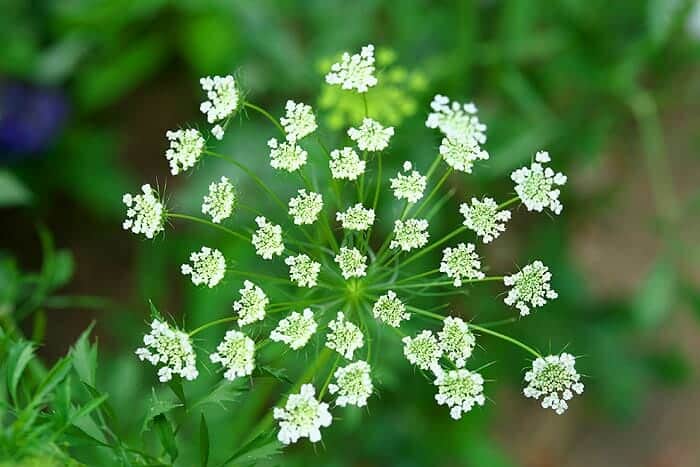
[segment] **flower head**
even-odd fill
[[[438,342],[433,333],[429,330],[424,330],[414,337],[407,336],[402,339],[404,346],[404,354],[408,361],[423,370],[431,370],[435,371],[439,367],[438,362],[441,357],[443,352]]]
[[[326,347],[334,350],[348,359],[352,359],[354,351],[362,347],[364,342],[363,335],[360,329],[356,325],[351,322],[346,320],[343,312],[338,312],[337,317],[328,324],[330,331],[327,336]]]
[[[251,241],[258,255],[267,260],[272,259],[273,255],[281,255],[284,250],[284,246],[282,238],[282,230],[280,226],[269,222],[264,216],[257,216],[255,221],[259,228],[253,233]]]
[[[206,115],[209,123],[214,123],[230,116],[237,110],[239,102],[239,93],[233,75],[222,76],[204,77],[200,79],[200,85],[207,95],[207,100],[201,103],[200,107],[200,111]]]
[[[384,127],[378,122],[370,118],[364,118],[360,128],[352,128],[348,129],[347,133],[350,138],[357,143],[359,150],[374,152],[383,150],[388,146],[390,138],[394,135],[394,127]]]
[[[316,331],[317,327],[317,323],[315,322],[313,313],[309,308],[305,308],[302,314],[293,312],[279,322],[276,328],[271,332],[270,337],[271,340],[284,343],[294,350],[304,347]]]
[[[460,205],[460,211],[465,218],[464,225],[482,238],[483,243],[489,243],[500,235],[506,229],[505,224],[511,217],[510,211],[506,210],[499,211],[496,202],[491,198],[486,197],[481,201],[475,198],[471,198],[471,205],[464,203]]]
[[[297,191],[299,196],[293,197],[289,200],[289,214],[293,217],[295,225],[307,224],[311,224],[316,221],[317,218],[323,207],[323,199],[321,193],[311,192],[307,192],[304,188]]]
[[[278,440],[286,445],[294,443],[305,437],[314,443],[321,440],[320,428],[331,426],[332,418],[328,410],[328,404],[315,399],[315,388],[310,384],[301,385],[300,393],[290,395],[284,408],[275,408],[273,412],[274,419],[279,421],[280,430],[277,436]]]
[[[476,343],[476,340],[468,325],[462,319],[454,317],[448,317],[444,319],[442,330],[438,332],[439,344],[445,356],[451,360],[458,368],[464,367],[466,361],[471,355]]]
[[[530,307],[542,307],[547,301],[547,299],[556,299],[559,295],[550,287],[551,274],[548,267],[544,265],[541,261],[536,261],[528,265],[514,275],[504,277],[504,284],[511,288],[503,302],[510,306],[514,306],[519,310],[522,317],[530,314]]]
[[[410,319],[410,314],[406,312],[406,307],[392,290],[390,290],[384,295],[380,296],[373,306],[373,313],[374,317],[393,327],[400,327],[401,321]]]
[[[390,241],[389,249],[400,248],[404,251],[409,251],[416,248],[421,248],[427,243],[429,236],[427,229],[429,225],[426,219],[408,219],[404,221],[400,220],[396,220],[394,224],[394,240]]]
[[[422,198],[427,184],[427,178],[419,173],[417,170],[413,170],[411,162],[406,161],[403,165],[404,174],[400,173],[394,178],[390,179],[391,188],[394,192],[394,196],[398,199],[404,199],[413,204]]]
[[[188,334],[172,327],[168,324],[155,318],[151,324],[151,331],[143,337],[144,347],[137,349],[135,353],[141,361],[146,360],[155,366],[161,365],[158,371],[158,377],[161,382],[171,381],[173,375],[178,375],[188,380],[193,380],[199,375],[196,366],[196,357]]]
[[[448,247],[443,250],[443,257],[440,266],[440,272],[446,273],[449,278],[454,278],[454,287],[461,287],[463,279],[481,279],[485,277],[484,273],[480,271],[481,265],[478,254],[475,251],[475,246],[471,243],[460,243],[454,248]]]
[[[285,107],[286,112],[285,117],[280,118],[280,122],[284,128],[286,135],[287,141],[297,141],[314,132],[317,128],[316,118],[310,105],[300,103],[296,103],[292,100],[288,100]]]
[[[439,152],[447,164],[455,170],[471,174],[473,165],[476,160],[488,160],[489,154],[481,148],[479,144],[473,139],[466,139],[444,137],[439,148]]]
[[[270,150],[270,164],[273,168],[285,170],[292,173],[307,163],[307,152],[294,141],[284,141],[280,142],[275,138],[271,138],[267,143]]]
[[[228,218],[232,214],[235,203],[237,199],[236,193],[234,188],[227,177],[222,176],[219,182],[214,182],[209,185],[209,194],[204,196],[202,207],[201,209],[203,214],[211,216],[212,222],[219,223]]]
[[[484,144],[486,140],[486,125],[482,124],[478,119],[476,106],[472,103],[468,103],[462,104],[456,101],[450,102],[450,98],[438,94],[434,98],[430,105],[433,112],[429,114],[425,124],[429,128],[436,128],[448,138],[459,139],[465,141],[473,140],[475,143]]]
[[[367,404],[367,400],[371,395],[373,391],[373,387],[370,374],[371,370],[370,365],[364,361],[357,361],[337,369],[334,374],[336,380],[335,384],[329,384],[328,389],[331,394],[339,393],[336,399],[336,405],[343,407],[347,405],[354,405],[361,408]]]
[[[349,208],[344,212],[336,212],[336,220],[340,222],[345,229],[361,231],[366,230],[375,222],[375,213],[373,209],[367,209],[360,203],[358,203]]]
[[[475,404],[484,405],[485,399],[483,392],[483,385],[484,381],[481,374],[464,369],[459,369],[446,372],[439,371],[434,383],[438,388],[438,392],[435,396],[436,400],[439,405],[447,405],[450,409],[450,414],[453,419],[460,419],[463,413],[469,412]]]
[[[341,247],[339,253],[335,256],[334,260],[340,266],[342,276],[346,279],[352,277],[362,277],[366,275],[366,267],[367,257],[363,255],[357,248],[351,248]]]
[[[310,288],[317,285],[317,278],[322,264],[312,260],[307,254],[298,254],[300,255],[285,257],[285,262],[289,267],[290,279],[300,287],[306,287]]]
[[[126,217],[123,223],[123,228],[137,234],[143,234],[149,239],[164,230],[164,226],[166,213],[164,206],[158,197],[156,193],[148,183],[141,187],[142,194],[130,195],[132,194],[125,194],[122,199],[127,208]]]
[[[562,212],[563,206],[559,200],[560,191],[556,186],[562,186],[567,182],[567,177],[560,172],[555,173],[550,167],[545,167],[544,164],[550,162],[550,155],[546,152],[538,152],[535,157],[535,162],[531,163],[530,167],[523,167],[514,171],[511,175],[511,179],[516,183],[515,190],[520,199],[529,211],[536,211],[541,212],[545,208],[558,215]]]
[[[226,269],[226,263],[223,254],[218,250],[203,246],[200,251],[191,253],[189,259],[192,264],[186,263],[181,265],[181,271],[183,275],[190,275],[192,283],[196,285],[204,284],[211,288],[217,285],[223,279]]]
[[[166,151],[165,156],[169,163],[172,175],[176,175],[187,170],[195,165],[201,156],[205,146],[205,141],[197,129],[183,129],[185,130],[167,131],[166,136],[169,141],[169,147]]]
[[[269,299],[261,288],[249,281],[245,279],[243,288],[239,290],[240,298],[233,303],[233,310],[237,313],[238,317],[237,323],[239,327],[264,319],[266,312],[266,308],[269,303]]]
[[[562,414],[568,407],[567,401],[572,399],[575,394],[583,394],[584,386],[580,381],[580,376],[575,368],[575,359],[573,355],[566,353],[560,355],[552,355],[542,358],[538,358],[533,362],[532,369],[526,373],[524,382],[528,383],[523,392],[526,397],[538,399],[542,398],[541,404],[543,408],[550,408],[558,414]]]
[[[374,74],[375,69],[374,46],[370,44],[361,48],[361,53],[350,55],[347,52],[342,54],[341,62],[335,63],[331,66],[330,72],[326,75],[325,79],[328,84],[335,85],[340,85],[342,89],[349,90],[355,89],[359,93],[367,92],[369,88],[377,85],[377,80]]]
[[[253,372],[255,365],[255,342],[240,331],[230,330],[225,335],[224,339],[217,347],[216,351],[210,355],[210,360],[214,363],[220,363],[226,370],[223,377],[231,381],[238,377],[249,376]]]
[[[350,147],[345,147],[339,150],[335,150],[331,151],[329,165],[333,179],[339,179],[356,180],[360,175],[364,173],[366,166],[366,162],[360,159],[359,155]]]

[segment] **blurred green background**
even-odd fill
[[[438,1],[365,0],[251,1],[82,0],[9,2],[0,0],[0,314],[40,344],[40,355],[49,363],[64,353],[93,320],[100,345],[98,381],[119,416],[118,429],[136,440],[154,381],[153,372],[133,356],[148,317],[148,300],[195,325],[229,314],[237,280],[214,291],[195,289],[177,271],[183,257],[208,238],[235,257],[239,248],[202,229],[179,226],[151,243],[121,231],[122,194],[150,182],[166,188],[173,203],[193,212],[207,183],[222,173],[235,178],[244,194],[247,181],[223,166],[209,163],[187,176],[169,177],[164,156],[166,130],[199,120],[200,75],[239,73],[251,100],[279,115],[287,98],[300,99],[319,108],[327,128],[345,128],[361,111],[351,97],[322,86],[323,72],[338,52],[374,42],[384,81],[367,96],[378,108],[380,121],[399,126],[393,151],[393,169],[409,158],[424,168],[435,155],[439,141],[422,125],[435,92],[478,105],[488,129],[490,159],[471,175],[449,180],[457,195],[443,212],[457,212],[457,203],[480,192],[503,198],[513,190],[507,176],[540,149],[550,150],[555,167],[569,175],[562,217],[517,213],[507,235],[481,250],[491,269],[508,271],[537,257],[550,266],[560,298],[508,330],[541,349],[579,354],[578,368],[588,376],[586,393],[560,418],[519,395],[526,357],[496,341],[484,340],[484,362],[496,361],[488,370],[490,403],[456,422],[434,403],[433,389],[403,361],[398,344],[385,345],[385,364],[378,377],[379,393],[366,411],[342,411],[341,420],[323,433],[323,445],[298,444],[269,465],[382,466],[568,467],[597,465],[667,467],[700,465],[700,385],[698,381],[700,338],[700,3],[680,0],[526,0]],[[224,410],[208,408],[213,458],[231,452],[270,401],[271,384],[264,382]],[[273,183],[267,162],[265,142],[272,132],[265,122],[253,117],[230,129],[220,152],[243,155]],[[476,290],[453,304],[467,316],[487,320],[510,316],[494,289]],[[89,465],[110,465],[102,454],[76,448],[71,455]],[[181,452],[181,465],[196,465],[197,453]],[[448,227],[453,218],[436,219],[436,230]],[[36,277],[44,278],[42,291],[36,292]]]

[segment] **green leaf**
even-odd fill
[[[182,404],[171,400],[163,400],[158,397],[154,389],[152,389],[152,394],[147,413],[141,428],[141,434],[151,429],[152,423],[155,418],[176,408],[182,407]]]
[[[68,356],[61,359],[53,366],[37,389],[33,397],[30,407],[41,404],[57,385],[61,383],[67,376],[71,368],[72,362],[72,356]]]
[[[27,365],[33,357],[34,353],[34,346],[31,342],[25,341],[18,341],[13,344],[8,352],[6,363],[7,367],[6,372],[8,390],[13,401],[17,404],[17,389],[22,375]]]
[[[230,403],[236,401],[242,392],[248,391],[248,388],[239,387],[225,379],[216,385],[203,396],[191,404],[191,409],[208,404],[215,404],[223,408],[225,407],[225,403]]]
[[[207,467],[209,459],[210,451],[209,431],[204,413],[202,413],[200,420],[200,462],[202,467]]]
[[[676,288],[676,279],[675,270],[670,262],[664,259],[660,259],[652,268],[649,274],[642,284],[632,305],[633,312],[637,321],[642,327],[649,328],[657,326],[667,317],[672,309],[674,303]]]
[[[72,253],[67,250],[57,250],[54,255],[51,267],[51,287],[54,289],[60,288],[68,283],[72,277],[74,272],[74,261]]]
[[[27,189],[22,181],[15,175],[7,170],[0,170],[0,207],[5,207],[20,206],[29,204],[33,197],[31,192]]]
[[[73,358],[73,366],[81,381],[93,387],[96,385],[97,353],[97,346],[90,343],[89,336],[94,326],[94,321],[80,336],[71,350],[71,354]]]
[[[285,369],[278,369],[265,366],[259,366],[253,371],[253,376],[262,377],[268,376],[273,378],[281,382],[284,382],[290,384],[295,384],[285,373]]]
[[[281,443],[269,433],[262,433],[233,454],[233,455],[223,463],[226,465],[234,465],[241,466],[254,464],[280,454],[282,447]]]
[[[186,401],[186,397],[183,386],[182,381],[179,377],[175,377],[168,382],[168,386],[177,397],[183,407],[187,407]]]
[[[172,426],[164,414],[160,414],[155,417],[153,421],[153,426],[161,444],[168,454],[173,462],[178,458],[178,451],[176,443],[175,436]]]

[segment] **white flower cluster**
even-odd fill
[[[438,332],[439,343],[444,355],[448,358],[459,368],[464,367],[467,360],[471,355],[476,343],[475,337],[469,328],[468,324],[459,318],[453,317],[446,317],[443,322],[443,326],[442,330]]]
[[[225,335],[224,339],[217,347],[216,351],[210,355],[210,360],[214,363],[220,363],[226,370],[223,377],[231,381],[238,377],[248,376],[253,372],[255,365],[255,342],[240,331],[230,330]]]
[[[166,323],[155,318],[151,324],[151,332],[144,336],[143,341],[145,347],[138,348],[135,353],[141,361],[147,360],[154,366],[162,365],[157,372],[160,382],[170,381],[175,374],[188,380],[194,380],[199,375],[196,366],[196,358],[190,338],[188,334],[172,327]]]
[[[362,277],[366,275],[366,267],[367,257],[360,252],[357,248],[351,248],[341,247],[338,254],[336,255],[334,259],[341,271],[342,276],[346,279],[353,277]]]
[[[151,239],[157,234],[164,230],[164,226],[166,214],[165,208],[159,199],[156,193],[149,184],[144,184],[141,188],[143,194],[130,195],[132,194],[124,194],[122,200],[127,207],[126,218],[122,225],[125,230],[129,230],[135,234],[142,234]]]
[[[299,287],[305,287],[310,288],[316,286],[319,272],[320,272],[321,264],[312,260],[307,254],[300,254],[295,256],[290,256],[285,258],[285,262],[289,267],[289,273],[291,281],[295,283]]]
[[[373,209],[364,207],[360,202],[355,205],[350,207],[344,212],[336,212],[336,220],[341,222],[343,228],[351,230],[363,231],[368,229],[375,222],[375,213]]]
[[[444,370],[438,371],[434,384],[438,387],[438,392],[435,396],[438,405],[447,405],[450,409],[450,414],[453,419],[460,419],[463,413],[469,412],[475,405],[484,405],[485,399],[483,392],[483,385],[484,381],[481,374],[464,369],[458,369],[445,372]]]
[[[411,162],[407,161],[403,165],[403,171],[407,174],[398,173],[395,178],[390,179],[390,187],[394,192],[394,196],[398,199],[405,199],[410,203],[415,203],[422,198],[427,184],[427,178],[419,173],[417,170],[412,170],[413,166]]]
[[[314,319],[314,315],[310,308],[305,308],[301,314],[297,312],[293,312],[279,322],[276,328],[270,333],[270,339],[274,341],[282,342],[288,345],[291,349],[296,350],[305,346],[309,340],[317,330],[317,324]]]
[[[402,340],[404,344],[404,354],[410,363],[415,365],[422,370],[430,370],[434,372],[439,371],[439,360],[442,356],[443,350],[435,336],[430,330],[424,330],[414,337],[405,336]]]
[[[270,150],[270,165],[274,168],[293,172],[297,170],[301,167],[306,164],[308,153],[294,141],[284,141],[280,142],[275,138],[271,138],[267,143]]]
[[[406,312],[406,307],[392,290],[388,290],[386,294],[380,296],[373,306],[373,316],[392,327],[400,327],[401,321],[410,319],[410,314]]]
[[[335,85],[339,85],[346,90],[355,90],[360,93],[367,92],[369,88],[377,85],[377,80],[374,74],[375,69],[374,46],[370,44],[361,48],[361,53],[351,55],[347,52],[342,54],[341,62],[335,63],[331,66],[330,72],[326,75],[325,79],[328,84]]]
[[[298,196],[291,198],[288,203],[290,216],[292,216],[295,224],[297,225],[306,224],[311,224],[316,221],[320,212],[323,208],[323,199],[321,193],[312,192],[308,192],[304,189],[298,189]]]
[[[506,230],[505,223],[511,219],[511,213],[507,210],[498,211],[498,206],[492,198],[485,197],[481,201],[476,198],[471,198],[471,205],[464,203],[460,205],[460,211],[465,218],[464,225],[482,238],[483,243],[489,243],[498,237]]]
[[[367,402],[373,391],[373,387],[371,379],[371,366],[366,362],[360,360],[339,368],[335,371],[334,376],[336,380],[336,384],[330,384],[328,387],[330,394],[338,394],[336,401],[337,406],[345,407],[347,405],[354,405],[358,407],[366,406]]]
[[[251,241],[258,255],[267,260],[272,259],[273,255],[281,255],[284,250],[284,246],[282,238],[282,231],[281,226],[270,223],[264,216],[257,216],[255,221],[259,228],[253,233]]]
[[[444,137],[438,150],[446,163],[455,170],[471,174],[474,162],[478,160],[488,160],[489,154],[481,148],[477,142],[473,139],[465,139]]]
[[[339,150],[335,150],[331,151],[330,156],[329,167],[333,178],[338,179],[357,180],[357,178],[365,172],[366,162],[359,157],[355,150],[350,147],[345,147]]]
[[[191,253],[189,259],[192,264],[186,263],[181,265],[181,273],[184,275],[190,275],[192,283],[196,285],[206,284],[210,289],[217,285],[223,279],[226,269],[226,263],[223,254],[218,250],[203,246],[200,251]]]
[[[181,172],[184,172],[193,167],[197,162],[201,156],[205,146],[205,141],[197,129],[183,129],[185,130],[167,131],[166,136],[169,141],[169,147],[166,151],[165,156],[169,163],[172,175],[177,175]]]
[[[213,223],[219,223],[231,216],[236,200],[236,193],[233,186],[227,177],[222,176],[219,182],[214,182],[209,185],[209,190],[208,194],[204,196],[203,203],[201,209],[202,213],[211,217]]]
[[[355,351],[363,346],[364,341],[362,332],[356,325],[351,322],[346,320],[343,312],[338,312],[336,318],[328,323],[328,327],[330,331],[327,336],[326,347],[336,351],[347,359],[352,359]]]
[[[291,142],[297,141],[314,132],[317,128],[316,118],[310,105],[300,103],[296,103],[292,100],[288,100],[285,107],[286,112],[285,117],[280,118],[280,122],[285,130],[287,140]]]
[[[514,171],[511,175],[511,179],[516,183],[515,190],[520,199],[529,211],[536,211],[540,212],[547,208],[553,213],[558,215],[562,212],[563,206],[559,199],[560,191],[556,186],[562,186],[567,182],[567,177],[560,172],[555,173],[550,167],[544,167],[544,164],[550,162],[551,160],[548,152],[539,151],[535,156],[535,161],[529,167],[523,167]]]
[[[416,248],[421,248],[428,242],[429,234],[427,231],[429,225],[426,219],[408,219],[404,221],[397,219],[394,224],[394,239],[390,242],[389,249],[400,248],[404,251],[409,251]]]
[[[526,373],[524,382],[528,383],[523,392],[526,397],[538,399],[542,398],[541,404],[543,408],[550,408],[558,414],[564,413],[568,407],[567,401],[571,400],[575,394],[583,394],[584,386],[580,381],[580,376],[575,368],[575,359],[573,355],[566,353],[560,355],[552,355],[542,358],[538,358],[533,362],[532,369]]]
[[[547,266],[540,261],[536,261],[528,265],[514,275],[504,277],[504,284],[511,288],[503,302],[510,306],[514,306],[519,310],[521,316],[527,316],[530,312],[530,307],[542,307],[549,300],[556,299],[559,295],[550,287],[551,274]]]
[[[205,114],[209,123],[214,123],[225,119],[232,115],[238,108],[240,95],[235,80],[232,75],[222,76],[204,77],[200,79],[200,85],[207,95],[207,100],[201,103],[200,107],[200,111]],[[217,139],[221,140],[223,136],[223,128],[218,124],[212,129],[212,133]]]
[[[378,122],[370,118],[364,118],[360,128],[352,128],[348,129],[347,133],[350,138],[357,143],[358,148],[363,151],[375,152],[384,150],[388,146],[390,138],[394,135],[394,127],[384,127]]]
[[[444,273],[450,278],[454,279],[453,284],[456,287],[460,287],[464,279],[470,280],[477,279],[483,279],[485,276],[481,270],[481,263],[478,255],[475,250],[475,246],[471,243],[460,243],[454,248],[450,247],[443,249],[443,257],[440,266],[440,272]]]
[[[297,442],[301,438],[307,438],[314,443],[321,440],[320,428],[331,426],[332,418],[328,410],[328,404],[317,400],[315,396],[315,388],[310,384],[303,384],[299,394],[290,395],[284,408],[274,408],[273,415],[274,419],[279,421],[280,430],[277,437],[279,441],[286,445]]]
[[[462,104],[455,101],[451,103],[449,98],[438,94],[434,98],[430,105],[432,112],[429,114],[425,124],[428,128],[439,129],[447,138],[465,141],[473,141],[479,145],[484,144],[486,140],[486,136],[485,132],[487,127],[479,121],[477,114],[477,107],[472,103],[468,103]]]
[[[233,308],[238,316],[237,325],[241,327],[264,319],[266,312],[266,308],[269,303],[269,299],[261,288],[249,281],[245,279],[243,288],[239,290],[240,299],[233,302]]]

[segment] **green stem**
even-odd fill
[[[189,336],[192,337],[201,332],[211,327],[215,326],[219,324],[227,323],[238,319],[237,315],[215,320],[200,326],[188,333]]]
[[[523,349],[531,354],[537,358],[541,358],[543,356],[533,348],[516,339],[506,335],[485,327],[478,325],[473,324],[469,324],[469,328],[470,327],[478,331],[498,338],[511,343]]]
[[[195,222],[209,226],[215,228],[244,241],[250,244],[250,239],[245,236],[226,227],[219,224],[214,223],[205,219],[193,216],[178,213],[168,212],[167,214],[167,218],[175,218],[187,220]]]
[[[497,206],[497,210],[500,210],[519,201],[520,198],[517,196],[514,197],[504,202]]]
[[[274,124],[277,129],[279,130],[282,135],[286,137],[286,134],[283,127],[281,125],[277,120],[277,119],[264,109],[256,105],[249,102],[245,102],[243,106],[256,111],[261,114]]]
[[[437,241],[417,252],[412,256],[407,259],[403,264],[404,267],[409,264],[423,256],[434,249],[448,241],[452,238],[467,230],[465,226],[460,226],[455,230]]]

